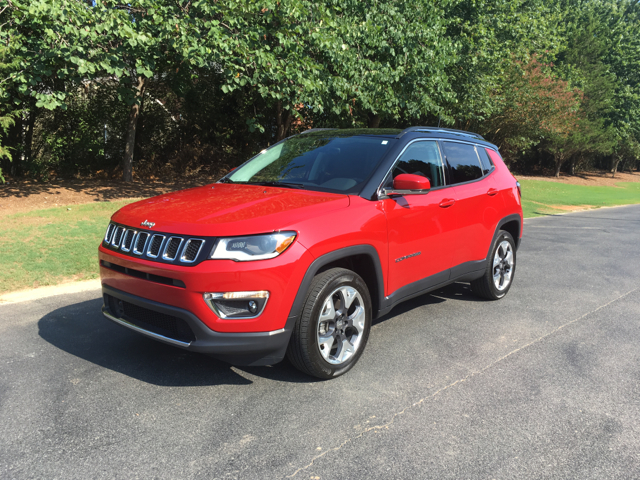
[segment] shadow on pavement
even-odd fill
[[[392,309],[390,313],[373,321],[373,325],[385,322],[419,307],[445,302],[447,300],[460,300],[467,301],[482,302],[483,300],[477,297],[472,292],[469,283],[454,283],[442,288],[414,298],[398,305]]]
[[[44,316],[38,323],[40,337],[54,346],[70,354],[97,365],[150,384],[165,386],[248,385],[254,383],[232,369],[230,365],[202,354],[190,352],[152,340],[109,321],[101,313],[102,299],[98,298],[60,308]],[[314,380],[295,369],[286,361],[272,367],[233,367],[253,375],[284,382],[308,382]]]
[[[457,300],[477,302],[482,302],[486,301],[474,295],[471,289],[470,283],[454,283],[431,293],[431,295],[444,300],[448,299],[453,300]]]

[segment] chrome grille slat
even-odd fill
[[[148,257],[152,258],[156,258],[159,256],[161,249],[165,236],[160,234],[156,234],[152,236],[146,253]]]
[[[115,231],[113,235],[113,239],[111,243],[112,246],[119,249],[125,228],[121,226],[118,226]]]
[[[150,235],[145,232],[139,232],[137,236],[134,244],[133,253],[137,255],[143,255],[147,241]]]
[[[165,246],[162,257],[165,260],[175,260],[176,257],[180,249],[180,247],[183,241],[182,237],[173,236],[168,239]]]
[[[195,238],[190,238],[186,243],[181,255],[180,260],[185,263],[192,263],[196,261],[201,249],[205,242],[204,240]]]
[[[111,241],[113,233],[116,227],[115,224],[111,223],[108,226],[104,239],[107,244],[109,244]]]
[[[132,251],[131,250],[136,231],[132,229],[128,229],[124,235],[123,239],[122,240],[121,251],[126,252]]]

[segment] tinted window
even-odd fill
[[[493,165],[489,157],[485,148],[480,147],[476,147],[482,166],[483,174],[487,174],[488,173],[492,170],[493,166]]]
[[[292,137],[265,150],[222,180],[233,183],[287,183],[315,190],[349,192],[357,192],[376,168],[381,158],[395,140],[391,138],[353,135],[335,134],[329,132],[325,134],[309,134]]]
[[[429,178],[432,188],[444,185],[442,161],[438,147],[437,142],[433,141],[421,141],[410,144],[398,160],[392,172],[393,178],[402,173],[415,174]]]
[[[474,146],[466,144],[450,142],[443,142],[444,146],[444,150],[448,165],[452,184],[467,182],[482,177],[483,175],[479,159]]]

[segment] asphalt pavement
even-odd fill
[[[0,306],[0,479],[172,478],[233,479],[507,479],[518,478],[589,479],[640,479],[640,205],[527,220],[513,285],[507,297],[495,303],[474,298],[465,284],[456,284],[401,305],[374,324],[368,345],[357,366],[345,376],[329,381],[317,381],[303,375],[286,362],[270,367],[239,368],[153,341],[103,319],[99,290]]]

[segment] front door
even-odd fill
[[[387,288],[388,296],[405,286],[407,294],[448,280],[455,247],[456,211],[454,189],[445,185],[442,159],[437,141],[415,141],[407,146],[396,162],[385,186],[390,188],[394,177],[405,172],[429,177],[432,188],[426,195],[407,195],[383,200],[388,229],[389,271]],[[399,292],[398,299],[405,295]]]

